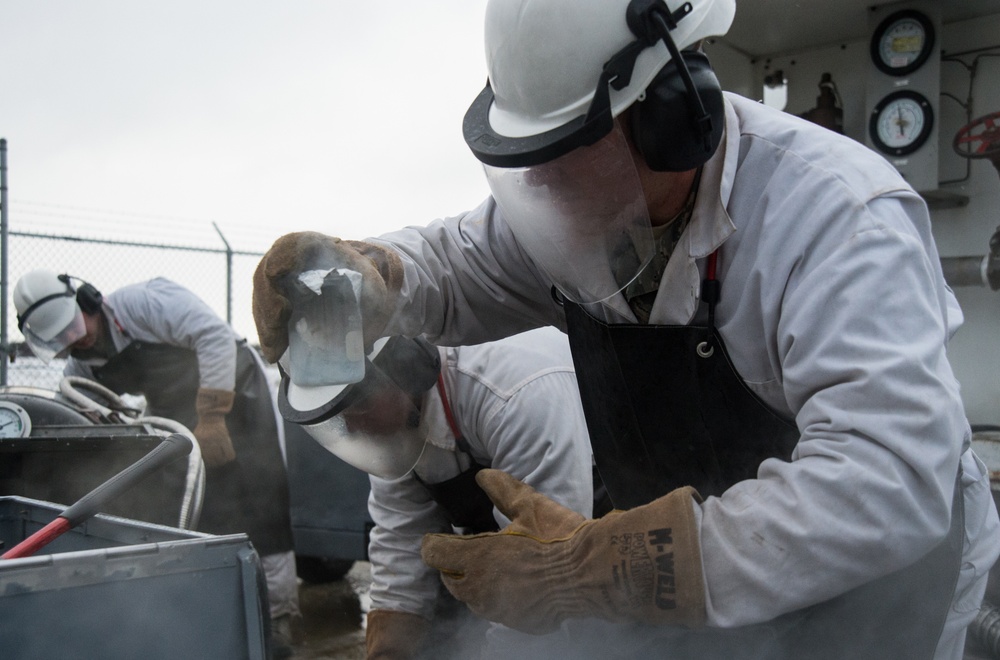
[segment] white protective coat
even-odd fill
[[[472,459],[484,466],[505,471],[579,514],[590,517],[593,503],[592,456],[567,338],[556,328],[543,328],[491,343],[457,348],[440,348],[445,389],[458,428],[470,447]],[[419,555],[424,533],[453,531],[443,512],[412,474],[393,481],[372,477],[369,509],[376,526],[372,531],[369,551],[372,573],[372,608],[404,611],[431,618],[441,584],[438,572],[424,564]],[[455,476],[468,467],[463,453],[458,450],[436,387],[426,393],[421,408],[421,425],[430,444],[414,471],[426,483],[438,483]],[[493,510],[502,526],[510,522]]]
[[[115,349],[119,352],[133,341],[138,341],[182,347],[194,351],[199,365],[200,387],[216,389],[233,390],[235,382],[237,333],[203,301],[187,289],[165,278],[156,278],[151,280],[122,287],[104,297],[105,306],[110,312],[109,325]],[[94,379],[90,366],[72,358],[67,361],[66,374]],[[93,360],[91,366],[102,366],[105,360]]]
[[[738,483],[721,496],[708,498],[698,509],[709,626],[731,627],[755,623],[817,603],[914,562],[942,539],[949,528],[952,488],[961,462],[967,533],[961,575],[937,658],[961,658],[965,629],[978,609],[988,572],[1000,551],[1000,529],[984,466],[969,450],[970,431],[946,353],[947,341],[963,321],[955,298],[944,282],[925,204],[886,161],[857,142],[727,92],[725,139],[703,171],[693,219],[666,267],[650,323],[687,324],[695,320],[705,258],[718,248],[722,294],[716,320],[738,373],[767,404],[796,423],[802,435],[791,461],[765,460],[756,479]],[[387,333],[426,334],[434,342],[451,344],[485,341],[544,323],[564,327],[564,317],[550,297],[550,282],[517,243],[494,203],[489,199],[469,214],[380,236],[402,253],[406,278],[399,305]],[[635,321],[621,299],[608,320]]]

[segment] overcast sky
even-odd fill
[[[164,3],[127,0],[0,0],[0,136],[7,141],[11,228],[77,222],[87,216],[168,218],[176,228],[212,220],[247,249],[256,249],[288,230],[313,229],[350,238],[360,238],[454,214],[476,205],[488,191],[482,171],[461,138],[461,117],[486,80],[482,40],[485,0],[438,0],[433,2],[316,0],[172,0]]]

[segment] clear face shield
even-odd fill
[[[326,449],[347,463],[369,474],[386,479],[398,479],[410,472],[419,460],[424,450],[426,437],[421,427],[419,410],[412,396],[397,385],[386,373],[370,360],[365,360],[365,378],[357,384],[313,387],[296,386],[285,373],[279,391],[279,409],[285,419],[299,424]]]
[[[586,304],[605,301],[624,289],[650,261],[654,253],[654,241],[645,198],[629,145],[616,121],[611,132],[593,144],[577,148],[551,161],[527,167],[500,167],[484,165],[493,196],[517,239],[565,297],[577,303]]]
[[[33,354],[44,362],[49,363],[53,358],[66,356],[71,346],[88,334],[82,311],[72,298],[58,298],[47,303],[52,309],[41,306],[25,315],[20,325],[20,329]],[[43,317],[57,313],[69,316],[69,322],[65,324],[40,323]],[[57,306],[67,308],[62,310],[56,309]],[[36,317],[33,325],[32,316]],[[57,330],[53,333],[54,326]]]

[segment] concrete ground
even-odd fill
[[[368,591],[371,581],[370,564],[366,562],[356,562],[344,579],[326,584],[301,583],[299,593],[302,618],[294,624],[294,653],[291,660],[365,660],[365,631],[364,624],[369,602]]]

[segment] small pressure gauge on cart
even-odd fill
[[[877,68],[888,75],[900,76],[909,74],[921,67],[928,59],[933,51],[935,39],[934,27],[927,15],[914,10],[901,10],[886,17],[875,29],[870,46],[872,60]]]
[[[934,119],[931,104],[922,94],[911,90],[899,90],[889,94],[875,105],[869,121],[869,133],[873,143],[878,150],[891,156],[902,156],[912,153],[924,145],[931,133]]]
[[[0,400],[0,438],[23,438],[29,436],[31,429],[31,420],[26,410],[20,406],[12,402]]]

